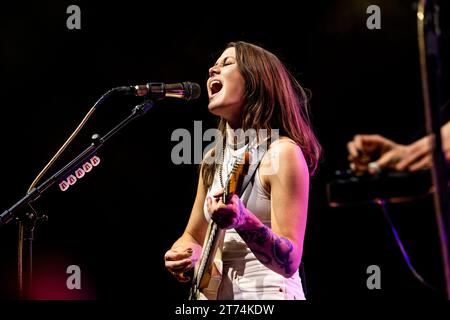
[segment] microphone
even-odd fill
[[[179,83],[168,84],[162,83],[148,83],[143,85],[129,86],[129,93],[133,94],[137,96],[146,98],[159,100],[168,97],[177,98],[187,100],[191,100],[196,99],[200,96],[201,90],[199,84],[192,82],[183,82]]]

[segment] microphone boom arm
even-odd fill
[[[0,215],[0,227],[6,224],[16,217],[17,213],[22,209],[27,207],[32,202],[38,199],[42,194],[46,190],[58,181],[74,170],[79,167],[97,152],[97,150],[103,146],[103,144],[130,122],[135,119],[145,114],[150,109],[153,107],[153,101],[148,100],[134,107],[131,114],[102,137],[95,135],[93,136],[94,142],[74,159],[44,182],[34,188],[15,204]]]

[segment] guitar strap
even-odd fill
[[[253,169],[251,164],[248,175],[250,178],[246,181],[244,181],[244,182],[239,193],[239,197],[240,197],[242,202],[246,205],[249,197],[251,193],[248,193],[244,195],[244,193],[247,189],[247,188],[250,184],[251,181],[253,185],[254,178],[263,157],[266,152],[267,148],[261,151],[259,147],[259,145],[253,155],[258,157],[258,158],[257,162],[253,165]]]

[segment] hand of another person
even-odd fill
[[[397,163],[395,168],[398,170],[402,170],[417,171],[421,169],[428,168],[430,167],[432,162],[431,147],[431,139],[428,137],[424,137],[407,146],[407,152],[403,158]]]
[[[397,170],[403,170],[398,165],[409,153],[409,146],[399,144],[380,135],[361,135],[356,135],[352,141],[348,142],[347,147],[349,154],[348,159],[350,162],[351,169],[358,174],[361,174],[367,172],[374,174],[385,168],[389,168]]]
[[[411,171],[415,171],[420,170],[426,168],[430,168],[432,164],[432,156],[431,152],[432,146],[432,139],[428,136],[418,140],[412,144],[408,145],[408,153],[397,165],[397,169],[402,170],[407,169]],[[450,162],[450,122],[442,127],[441,132],[442,146],[445,158]]]

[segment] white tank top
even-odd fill
[[[223,277],[228,279],[222,279],[222,296],[219,292],[219,299],[305,299],[301,285],[301,281],[297,271],[292,277],[287,279],[266,267],[259,261],[235,229],[228,229],[225,234],[222,256],[224,270]],[[248,174],[245,178],[242,185],[247,186],[244,192],[240,197],[246,208],[259,218],[262,223],[271,229],[271,195],[264,187],[257,168],[252,180],[252,175],[258,163],[251,163]],[[231,146],[226,145],[222,170],[223,184],[226,182],[236,157],[241,157],[246,150],[247,146],[234,150]],[[211,186],[206,195],[211,196],[222,189],[219,172],[216,172]],[[205,202],[204,207],[204,215],[209,223],[210,219]],[[249,150],[251,155],[255,155],[257,150],[256,146],[250,146]]]

